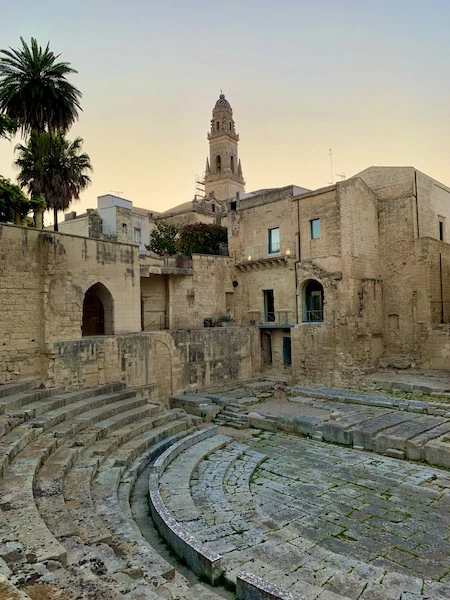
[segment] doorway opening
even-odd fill
[[[275,322],[274,298],[273,290],[263,290],[264,298],[264,322],[267,323],[271,322]]]
[[[304,285],[302,297],[303,302],[302,313],[303,313],[302,318],[303,322],[323,322],[324,318],[324,312],[323,308],[324,304],[324,290],[322,284],[315,280],[310,280]]]
[[[82,336],[112,335],[114,333],[113,314],[113,299],[111,294],[107,288],[101,283],[96,283],[86,291],[83,303],[82,332]]]

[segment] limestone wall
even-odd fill
[[[0,381],[6,381],[20,377],[25,378],[41,373],[40,352],[44,344],[44,308],[42,300],[42,276],[40,261],[40,247],[35,230],[0,224]]]
[[[70,219],[59,223],[59,229],[60,233],[80,236],[85,237],[89,237],[89,218],[87,214],[86,215],[77,217],[74,219]]]
[[[248,379],[259,369],[259,357],[253,355],[258,333],[256,329],[231,327],[225,328],[169,331],[113,336],[94,337],[71,341],[55,341],[48,345],[47,356],[47,381],[52,384],[73,387],[93,386],[112,381],[125,381],[129,386],[158,385],[158,397],[165,401],[171,393]]]
[[[0,323],[0,379],[21,378],[41,374],[41,360],[47,343],[57,340],[81,338],[83,302],[85,293],[94,283],[101,282],[112,294],[114,330],[116,334],[140,331],[140,300],[139,267],[137,247],[56,233],[0,224],[0,294],[1,298]]]
[[[341,236],[339,210],[339,206],[336,195],[336,185],[326,190],[297,197],[294,203],[299,214],[294,217],[299,219],[300,227],[300,261],[313,261],[324,270],[330,271],[341,270]],[[312,219],[320,219],[320,238],[311,240],[311,223]]]
[[[166,322],[166,317],[168,306],[168,275],[151,275],[148,277],[141,277],[141,295],[142,325],[143,331],[150,331],[159,330],[165,326]]]

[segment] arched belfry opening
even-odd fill
[[[96,283],[87,290],[84,297],[83,305],[82,336],[112,335],[114,333],[113,310],[113,299],[111,294],[107,288],[101,283]]]
[[[230,160],[231,172],[234,173],[235,173],[235,159],[233,155],[231,155]]]
[[[216,173],[220,173],[221,171],[221,157],[222,156],[218,155],[216,157]]]
[[[303,287],[302,294],[302,318],[303,322],[323,322],[324,318],[324,289],[321,283],[316,280],[308,280]]]

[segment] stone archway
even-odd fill
[[[324,289],[321,283],[316,280],[311,279],[304,283],[302,294],[302,322],[324,322]]]
[[[98,282],[89,288],[85,294],[83,304],[82,331],[82,336],[110,335],[114,334],[113,307],[113,299],[111,294],[107,288],[102,284]]]

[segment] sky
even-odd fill
[[[94,168],[91,186],[71,208],[79,213],[96,206],[96,196],[111,192],[133,201],[133,205],[161,212],[194,197],[196,176],[202,176],[208,151],[207,133],[214,105],[222,89],[233,108],[236,130],[240,135],[239,150],[247,191],[293,184],[314,189],[353,175],[371,165],[411,165],[450,186],[450,38],[448,31],[450,4],[447,0],[315,0],[229,0],[225,1],[185,0],[80,0],[76,3],[48,0],[0,0],[2,19],[0,48],[20,46],[20,36],[46,44],[79,72],[69,79],[83,94],[80,118],[67,137],[81,136]],[[0,141],[0,174],[14,180],[18,173],[12,166],[15,141]]]

